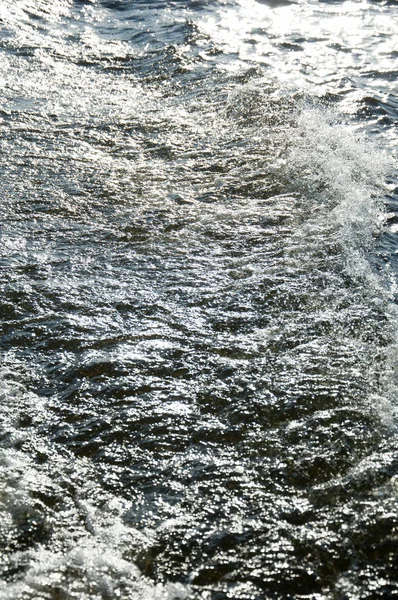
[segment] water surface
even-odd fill
[[[258,2],[247,0],[171,2],[3,0],[0,7],[1,151],[1,227],[0,258],[1,374],[0,525],[2,600],[203,599],[370,599],[395,597],[398,590],[396,385],[398,202],[396,182],[398,19],[394,2]]]

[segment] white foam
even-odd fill
[[[46,443],[32,427],[21,433],[16,427],[17,416],[21,410],[27,411],[33,421],[50,418],[43,403],[35,395],[27,393],[22,386],[6,382],[3,375],[1,384],[2,394],[1,407],[3,422],[12,440],[26,441],[26,450],[0,449],[0,526],[3,541],[9,548],[3,569],[23,567],[20,574],[11,582],[6,579],[1,580],[0,600],[35,600],[53,597],[54,590],[80,600],[127,598],[134,600],[174,600],[186,598],[190,589],[180,584],[157,584],[142,575],[134,562],[134,557],[151,543],[154,532],[142,532],[125,524],[123,517],[129,508],[129,503],[105,492],[97,481],[95,470],[87,460],[77,458]],[[29,542],[31,530],[36,528],[41,530],[40,538]],[[38,451],[48,459],[39,466],[34,459]],[[20,549],[14,538],[22,534],[22,545]]]

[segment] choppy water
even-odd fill
[[[0,0],[1,161],[0,315],[1,319],[0,600],[308,599],[317,600],[395,598],[398,594],[398,518],[397,359],[398,197],[396,185],[396,154],[398,111],[398,18],[396,2],[303,2],[281,5],[251,0],[146,2],[127,0]]]

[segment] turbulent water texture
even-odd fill
[[[3,0],[0,5],[1,161],[0,315],[1,319],[0,600],[156,600],[385,599],[398,595],[397,285],[398,227],[395,156],[397,138],[398,18],[394,2],[175,1]]]

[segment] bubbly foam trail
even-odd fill
[[[226,265],[236,273],[228,285],[228,293],[239,295],[248,283],[254,288],[263,285],[264,278],[287,281],[296,299],[286,296],[286,317],[280,316],[278,307],[271,323],[235,340],[237,345],[260,356],[263,348],[275,348],[280,390],[303,386],[301,370],[305,363],[322,365],[320,373],[313,378],[314,386],[338,389],[339,377],[349,388],[349,376],[362,377],[367,363],[371,365],[365,385],[373,386],[382,367],[376,356],[381,351],[363,340],[363,332],[350,331],[350,320],[355,321],[357,311],[386,311],[390,293],[383,278],[376,274],[366,257],[381,226],[382,206],[375,198],[385,166],[384,159],[344,132],[344,128],[330,122],[331,115],[325,110],[304,108],[292,133],[281,126],[277,142],[288,148],[287,157],[266,165],[264,176],[271,170],[273,181],[292,182],[287,193],[267,198],[241,198],[233,204],[210,203],[205,210],[188,203],[186,211],[196,216],[178,230],[179,245],[200,246],[204,234],[216,240],[220,233],[229,245],[231,233],[242,240],[249,237],[269,238],[267,246],[259,245],[257,258],[253,252],[236,254],[225,262],[220,245],[212,260],[221,255],[220,271]],[[149,521],[145,529],[136,529],[130,525],[131,502],[105,490],[98,478],[95,465],[52,443],[39,431],[46,432],[54,416],[45,401],[16,384],[7,383],[8,378],[15,379],[15,356],[9,356],[9,369],[3,376],[3,419],[12,445],[23,450],[3,449],[2,516],[9,560],[3,572],[3,588],[0,599],[51,598],[58,593],[89,600],[96,598],[169,599],[188,598],[201,591],[200,578],[193,570],[190,577],[194,585],[152,583],[135,564],[135,557],[148,555],[148,563],[161,531],[176,526],[171,516],[159,527]],[[251,83],[230,99],[235,112],[243,117],[233,135],[254,132],[262,141],[272,139],[274,123],[269,114],[273,109],[281,123],[280,100],[270,100],[270,93],[257,95],[253,106],[253,87]],[[386,410],[386,390],[393,382],[384,374],[388,382],[385,389],[378,386],[364,403],[354,394],[351,399],[362,413]],[[226,185],[246,185],[252,176],[246,162],[224,181],[216,182],[215,194]],[[107,353],[89,351],[78,367],[83,370],[106,359]],[[313,323],[330,323],[335,331],[328,338],[310,333]],[[292,438],[300,430],[305,419],[291,420],[287,430]],[[257,108],[264,114],[261,128],[250,123],[251,115]],[[315,419],[330,419],[330,411],[317,409]],[[175,522],[184,521],[184,510],[173,512]],[[119,360],[127,360],[126,348],[120,347]],[[263,260],[264,249],[273,259],[271,264]],[[343,363],[338,352],[339,345],[345,348]],[[330,177],[328,164],[333,164],[334,177]],[[345,276],[350,278],[349,286],[341,284]],[[232,108],[226,110],[228,127]],[[362,228],[354,227],[360,215]],[[297,308],[288,307],[291,301],[299,303]],[[251,104],[250,115],[246,113],[248,100]],[[375,323],[372,319],[365,327],[372,328]],[[300,506],[307,501],[300,497],[297,501]],[[222,330],[216,345],[222,344]],[[255,158],[255,168],[263,159]],[[187,410],[183,402],[179,410]],[[236,523],[238,532],[243,525]]]

